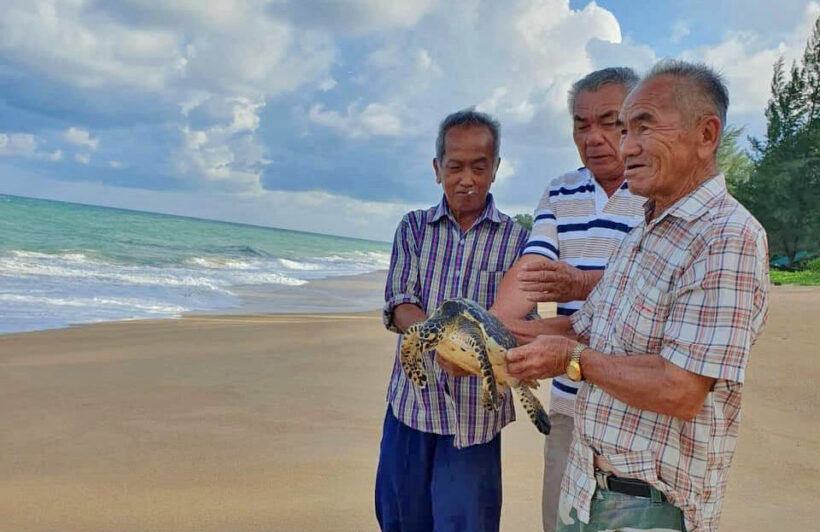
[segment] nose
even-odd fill
[[[473,186],[476,181],[476,177],[471,170],[467,169],[459,174],[459,184],[461,187],[468,188]]]
[[[624,160],[625,158],[639,155],[642,150],[635,134],[626,129],[622,134],[620,139],[619,148],[621,156]]]
[[[605,141],[603,134],[600,128],[593,124],[590,128],[586,136],[585,142],[587,146],[598,146],[604,143]]]

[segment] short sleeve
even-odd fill
[[[393,312],[396,306],[406,303],[414,304],[423,308],[420,292],[418,265],[415,237],[412,228],[413,213],[408,213],[401,221],[395,233],[385,289],[385,304],[383,308],[383,322],[389,331],[400,333],[393,321]]]
[[[550,199],[550,187],[547,187],[535,210],[534,215],[533,226],[528,240],[521,254],[537,254],[553,260],[558,260],[560,255],[558,246],[557,223],[555,215],[553,211]]]
[[[745,234],[722,236],[712,241],[681,275],[680,284],[674,291],[669,315],[665,326],[661,356],[685,370],[708,377],[742,383],[751,347],[765,319],[768,270],[766,262],[765,239]]]

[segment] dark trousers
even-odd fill
[[[488,443],[457,449],[453,445],[453,437],[422,432],[409,427],[398,421],[389,406],[385,417],[375,491],[376,516],[383,532],[498,532],[502,499],[501,468],[501,442],[500,434]]]

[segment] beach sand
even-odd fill
[[[0,531],[165,531],[377,531],[373,512],[373,486],[387,386],[396,338],[383,328],[378,311],[349,314],[189,316],[179,320],[112,323],[41,332],[0,336]],[[747,375],[739,447],[732,467],[721,529],[730,531],[811,530],[820,522],[817,493],[820,482],[820,349],[817,345],[820,289],[773,286],[768,327],[754,349]],[[543,439],[525,418],[503,431],[504,502],[502,530],[539,531]],[[543,385],[539,393],[545,400],[548,387]]]

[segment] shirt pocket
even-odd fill
[[[471,281],[468,285],[467,290],[462,294],[466,297],[475,301],[481,306],[488,309],[494,302],[498,287],[503,279],[505,271],[483,270],[476,270],[471,277]]]
[[[616,314],[616,321],[614,327],[624,349],[627,354],[659,354],[661,349],[666,321],[670,312],[672,297],[669,291],[640,279],[633,287],[630,294],[625,298],[621,307]]]

